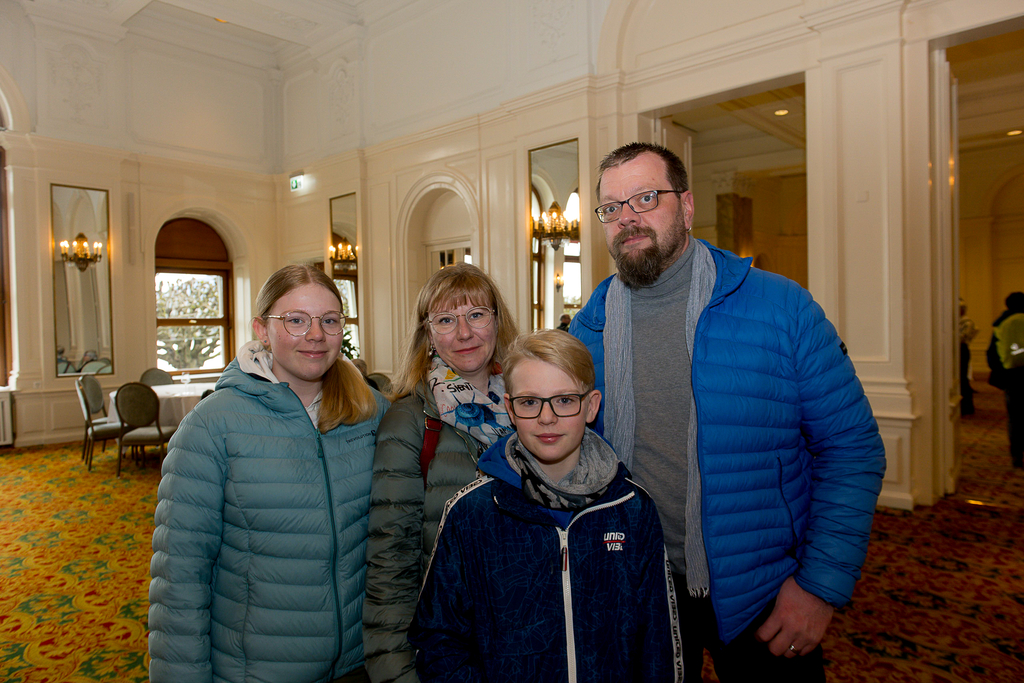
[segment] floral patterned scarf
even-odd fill
[[[491,374],[487,394],[483,393],[451,369],[440,357],[435,355],[426,381],[435,399],[441,421],[469,434],[481,443],[491,445],[514,429],[503,403],[504,385],[502,374]]]

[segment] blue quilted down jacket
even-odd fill
[[[677,639],[675,603],[660,524],[651,498],[627,478],[623,464],[603,497],[562,526],[551,512],[527,501],[521,491],[519,476],[506,463],[503,447],[507,437],[490,448],[480,459],[480,469],[489,474],[460,491],[447,505],[408,640],[418,649],[417,670],[421,681],[512,683],[578,682],[655,683],[682,680],[681,646]]]
[[[363,664],[361,613],[363,603],[369,498],[376,427],[389,403],[378,395],[378,412],[373,419],[354,425],[340,425],[323,436],[313,425],[297,396],[284,384],[273,384],[246,374],[232,360],[211,396],[202,400],[186,418],[172,438],[159,485],[151,566],[149,626],[150,678],[151,683],[250,683],[270,681],[327,682]]]
[[[801,587],[837,607],[849,602],[866,555],[872,519],[885,468],[885,452],[874,417],[841,339],[807,291],[789,279],[749,267],[751,261],[709,245],[718,272],[712,298],[697,322],[692,363],[692,381],[698,425],[697,446],[702,485],[702,522],[710,572],[710,592],[722,641],[729,642],[749,625],[792,574]],[[601,283],[569,327],[571,332],[588,346],[596,364],[598,389],[604,391],[603,336],[608,279]],[[603,432],[603,405],[594,428]]]

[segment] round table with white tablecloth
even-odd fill
[[[177,426],[188,412],[199,402],[204,392],[215,388],[216,384],[212,382],[194,382],[189,384],[177,384],[159,385],[151,387],[159,398],[160,408],[159,418],[162,426]],[[118,420],[116,405],[116,389],[110,393],[109,415],[112,421]]]

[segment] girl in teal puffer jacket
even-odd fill
[[[357,369],[339,356],[344,322],[341,297],[330,278],[309,266],[289,266],[272,275],[258,294],[253,329],[258,341],[246,344],[224,372],[213,395],[203,400],[185,419],[171,441],[158,494],[150,592],[150,678],[151,682],[365,681],[361,635],[369,493],[376,428],[389,403],[366,385]]]

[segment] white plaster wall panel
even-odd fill
[[[737,44],[748,42],[753,46],[762,41],[775,42],[805,32],[799,15],[804,3],[794,0],[774,0],[762,2],[755,0],[727,0],[711,3],[680,2],[676,0],[648,0],[638,4],[629,17],[630,30],[623,41],[621,64],[626,70],[643,70],[673,61],[686,56],[703,54],[705,60],[714,54],[736,53]],[[727,44],[731,49],[722,49]]]
[[[517,188],[522,186],[516,182],[517,175],[514,152],[508,151],[491,156],[485,160],[486,176],[484,204],[485,208],[485,228],[481,237],[481,248],[485,253],[484,266],[506,297],[509,305],[518,313],[520,329],[529,329],[529,317],[522,318],[524,311],[529,307],[517,306],[514,293],[522,291],[520,280],[524,272],[525,242],[521,238],[522,232],[515,229],[517,216],[525,216],[519,208],[521,204],[517,199]]]
[[[266,171],[268,133],[266,128],[267,82],[258,71],[229,69],[226,64],[203,60],[189,61],[177,56],[137,49],[131,52],[128,59],[129,87],[128,126],[134,141],[152,150],[186,152],[202,155],[212,161],[242,163]]]
[[[593,29],[589,14],[595,11],[592,3],[575,0],[534,0],[530,2],[511,2],[512,25],[520,28],[512,33],[523,38],[512,41],[512,76],[514,87],[507,97],[540,90],[592,71],[590,33]]]
[[[396,294],[397,275],[405,269],[399,269],[395,258],[402,252],[402,245],[392,245],[393,235],[391,228],[390,187],[386,182],[370,185],[367,202],[369,230],[365,231],[367,246],[364,252],[364,259],[369,255],[370,269],[367,275],[367,287],[361,288],[365,293],[364,309],[376,312],[369,320],[368,345],[371,349],[370,361],[374,369],[389,374],[394,372],[400,352],[400,344],[406,329],[406,320]]]
[[[886,470],[883,482],[883,489],[879,499],[879,505],[912,511],[915,501],[911,486],[910,459],[907,450],[910,437],[910,429],[908,423],[880,418],[878,422],[886,456]]]
[[[323,127],[326,148],[337,151],[358,146],[361,138],[361,118],[359,114],[359,102],[360,84],[359,75],[360,63],[338,58],[327,70],[321,91],[323,100],[320,110],[323,115]]]
[[[838,168],[839,231],[841,318],[836,322],[853,358],[883,362],[889,359],[889,229],[887,211],[886,127],[882,64],[879,60],[840,69],[836,75],[836,87],[838,118]]]
[[[294,163],[299,159],[314,154],[318,145],[318,135],[319,85],[316,73],[310,69],[298,73],[286,79],[283,86],[283,141],[286,159]]]
[[[62,45],[48,47],[42,51],[42,60],[39,78],[43,99],[38,126],[45,130],[65,128],[86,128],[104,131],[108,128],[110,120],[109,106],[119,104],[111,96],[111,70],[109,61],[101,59],[91,47],[77,42],[67,42]]]
[[[36,100],[35,51],[33,40],[34,34],[31,23],[20,8],[13,2],[0,2],[0,63],[7,71],[11,79],[16,81],[21,96],[34,113]],[[11,122],[5,120],[5,125],[11,128]],[[8,97],[12,97],[14,93],[4,93]],[[24,130],[28,130],[31,126],[24,126]]]
[[[440,245],[465,242],[469,241],[476,227],[472,225],[470,215],[462,199],[454,193],[447,192],[440,195],[427,210],[424,220],[423,241],[425,245]]]
[[[500,101],[501,88],[509,81],[510,41],[517,33],[494,28],[509,25],[509,11],[505,0],[454,0],[434,6],[430,13],[390,27],[368,39],[366,55],[368,72],[367,103],[367,134],[371,142],[387,139],[401,130],[419,130],[476,113]]]
[[[278,238],[281,246],[281,256],[285,263],[302,263],[324,259],[330,220],[328,216],[329,200],[323,198],[318,194],[306,196],[289,203],[283,214],[284,221]]]

